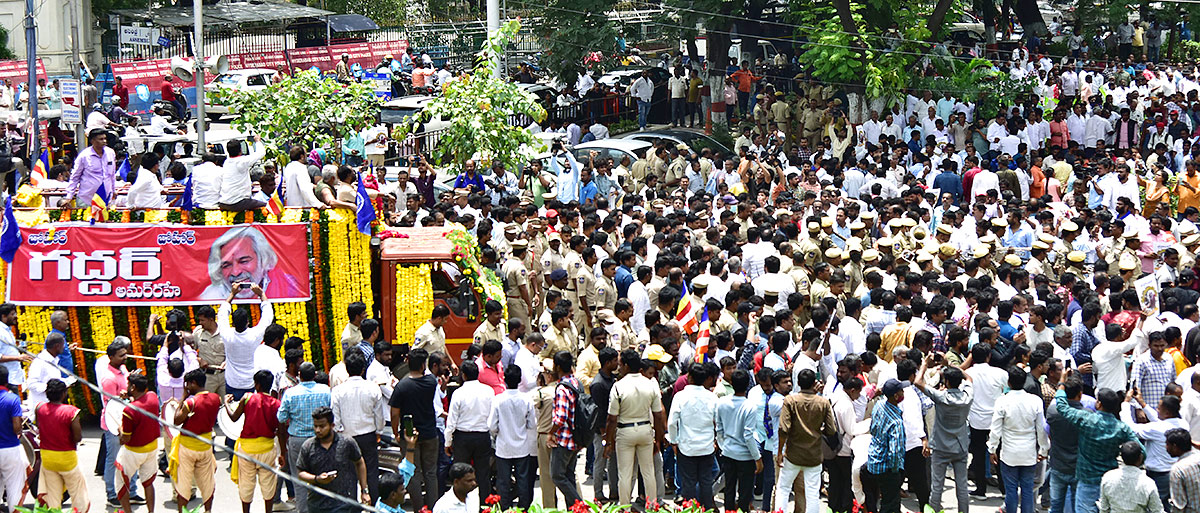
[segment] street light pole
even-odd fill
[[[486,5],[486,13],[487,33],[489,38],[500,29],[500,0],[487,0]],[[493,74],[496,79],[502,77],[500,67],[504,56],[495,56],[495,64],[493,70]]]
[[[206,122],[205,113],[205,69],[203,43],[202,0],[193,0],[194,8],[194,62],[195,94],[197,105],[197,119],[196,123],[197,139],[197,146],[196,151],[202,156],[207,150],[205,139]]]
[[[76,101],[81,116],[85,118],[91,106],[85,105],[82,92],[83,88],[83,79],[81,75],[79,37],[79,22],[80,0],[73,0],[69,3],[71,12],[72,67],[72,75],[79,85],[80,93]],[[75,126],[75,146],[78,152],[85,146],[84,130],[84,118]]]
[[[38,119],[37,74],[37,56],[35,10],[33,0],[26,0],[26,21],[25,19],[28,74],[28,81],[26,91],[30,112],[30,135],[29,156],[32,160],[40,158],[40,125]]]

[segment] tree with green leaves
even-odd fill
[[[526,0],[517,0],[522,7],[536,9],[543,6],[543,12],[534,27],[534,33],[542,38],[543,56],[539,62],[562,87],[575,84],[579,74],[587,70],[605,71],[616,65],[618,29],[617,22],[608,14],[616,5],[615,0],[549,0],[544,4],[526,3]]]
[[[510,121],[514,116],[527,116],[540,122],[546,118],[546,110],[538,104],[537,98],[519,88],[517,84],[493,76],[493,71],[508,42],[517,34],[520,26],[518,20],[510,20],[488,38],[476,56],[475,65],[471,72],[444,84],[442,94],[426,105],[421,114],[424,120],[436,118],[449,120],[449,125],[442,130],[436,146],[430,150],[430,157],[437,165],[451,165],[458,168],[469,159],[478,158],[484,161],[503,163],[507,169],[515,169],[527,159],[527,150],[540,144],[539,140],[523,127],[513,125]],[[397,126],[394,139],[402,140],[420,129],[420,119]]]
[[[259,134],[267,148],[277,154],[286,154],[288,145],[300,144],[307,148],[322,148],[340,153],[340,140],[373,124],[379,109],[379,101],[370,86],[355,82],[341,83],[314,70],[304,70],[285,77],[279,82],[258,90],[219,88],[211,93],[214,102],[228,105],[231,113],[236,114],[233,127],[244,132]]]
[[[12,50],[8,47],[9,39],[9,34],[6,28],[0,27],[0,60],[11,60],[16,58],[16,56]]]

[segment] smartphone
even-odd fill
[[[250,289],[252,286],[252,284],[247,282],[241,282],[243,283],[239,283],[239,288],[242,289]]]
[[[405,435],[410,437],[415,435],[415,430],[412,415],[404,415],[402,422],[402,424]]]

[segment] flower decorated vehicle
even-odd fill
[[[493,271],[481,265],[479,259],[480,248],[474,236],[460,227],[415,227],[391,229],[380,234],[381,241],[380,256],[381,262],[383,311],[386,334],[396,344],[413,344],[415,331],[428,320],[435,305],[443,303],[450,311],[450,320],[443,326],[449,356],[457,362],[472,342],[474,331],[482,321],[483,303],[488,299],[495,299],[504,305],[504,293],[500,280]]]

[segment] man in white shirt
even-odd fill
[[[478,379],[480,370],[475,361],[462,362],[461,368],[464,384],[452,395],[445,427],[445,446],[447,454],[452,456],[455,463],[467,463],[473,466],[480,488],[480,493],[486,497],[491,494],[490,470],[492,451],[491,437],[489,430],[489,419],[493,406],[495,391],[491,386],[481,383]]]
[[[284,189],[284,205],[290,207],[316,208],[324,204],[315,196],[313,180],[308,171],[308,167],[305,162],[305,152],[303,146],[295,145],[289,151],[289,162],[284,168],[282,174]]]
[[[1099,344],[1091,350],[1091,356],[1095,376],[1095,389],[1107,388],[1119,392],[1123,392],[1127,389],[1128,377],[1125,365],[1124,354],[1138,346],[1138,336],[1132,336],[1124,342],[1102,340]],[[1104,331],[1103,323],[1097,331]]]
[[[25,381],[25,388],[29,393],[25,404],[33,410],[42,404],[48,402],[46,395],[46,385],[53,379],[61,379],[69,387],[77,380],[72,376],[66,376],[55,366],[58,362],[58,357],[65,349],[65,339],[61,333],[51,332],[45,340],[42,352],[31,362],[28,375]]]
[[[648,71],[643,71],[642,75],[631,84],[628,91],[631,96],[635,97],[637,101],[638,123],[640,129],[645,131],[652,98],[654,90],[654,86]]]
[[[987,446],[993,464],[999,464],[1005,490],[1005,510],[1015,512],[1019,510],[1027,512],[1033,512],[1035,491],[1034,484],[1037,463],[1049,456],[1049,443],[1044,412],[1044,404],[1041,398],[1024,390],[1027,374],[1023,369],[1014,366],[1008,370],[1008,384],[1010,391],[996,401]]]
[[[716,440],[715,436],[717,396],[708,389],[715,386],[718,372],[715,364],[707,363],[703,365],[692,365],[688,374],[688,385],[674,396],[668,417],[666,438],[668,442],[676,446],[679,481],[683,485],[679,493],[682,498],[696,500],[707,510],[715,508],[713,496],[713,459]]]
[[[217,314],[218,332],[225,346],[226,358],[226,392],[236,399],[253,391],[253,375],[256,370],[254,356],[264,337],[266,328],[274,322],[273,308],[258,285],[254,285],[251,289],[255,296],[261,301],[262,311],[259,322],[255,326],[250,326],[251,317],[248,308],[243,307],[233,310],[231,303],[240,289],[235,286],[229,298],[219,306]]]
[[[266,203],[252,199],[252,183],[250,179],[250,168],[265,156],[265,150],[261,142],[261,136],[255,135],[250,155],[242,155],[241,140],[232,140],[226,143],[227,158],[224,163],[221,178],[221,184],[218,203],[221,210],[234,211],[244,211],[263,207]]]
[[[531,479],[529,452],[536,452],[537,428],[537,415],[531,397],[519,389],[523,382],[523,370],[516,366],[509,366],[504,371],[506,391],[496,396],[488,419],[489,431],[495,439],[496,484],[500,498],[500,508],[506,511],[514,506],[514,498],[518,498],[516,505],[522,509],[528,508],[533,499],[533,484]]]
[[[286,372],[286,363],[280,354],[280,350],[286,337],[287,330],[278,324],[271,324],[265,328],[262,337],[262,343],[256,347],[253,356],[254,371],[266,370],[278,377]]]
[[[970,429],[971,473],[978,487],[970,494],[978,497],[985,496],[987,488],[986,458],[988,458],[987,446],[996,402],[1001,395],[1008,380],[1008,374],[1002,369],[987,364],[991,356],[991,345],[982,341],[971,348],[971,352],[973,365],[963,371],[969,376],[974,388],[975,395],[968,414]]]
[[[223,170],[221,164],[226,157],[209,152],[205,152],[202,157],[202,163],[193,167],[190,179],[192,183],[193,200],[195,207],[203,209],[217,209],[221,188],[221,178]]]
[[[133,184],[128,188],[126,204],[129,209],[160,209],[166,207],[166,202],[162,194],[163,187],[158,177],[159,157],[155,154],[151,153],[143,155]]]
[[[874,148],[879,146],[880,137],[884,128],[884,124],[879,121],[879,113],[873,109],[870,113],[870,118],[865,122],[861,126],[869,150],[873,150]]]
[[[448,479],[451,483],[450,489],[437,500],[433,508],[433,513],[475,513],[480,510],[479,497],[480,492],[477,488],[477,481],[475,472],[470,465],[462,463],[455,463],[449,468]]]
[[[366,466],[370,469],[378,469],[378,456],[377,433],[385,426],[382,392],[377,384],[364,379],[367,366],[366,358],[361,351],[355,350],[347,353],[344,359],[345,367],[349,376],[347,380],[333,388],[331,394],[331,408],[334,413],[336,431],[349,438],[353,438],[358,446]],[[379,472],[368,471],[367,475],[368,489],[373,501],[378,500]]]

